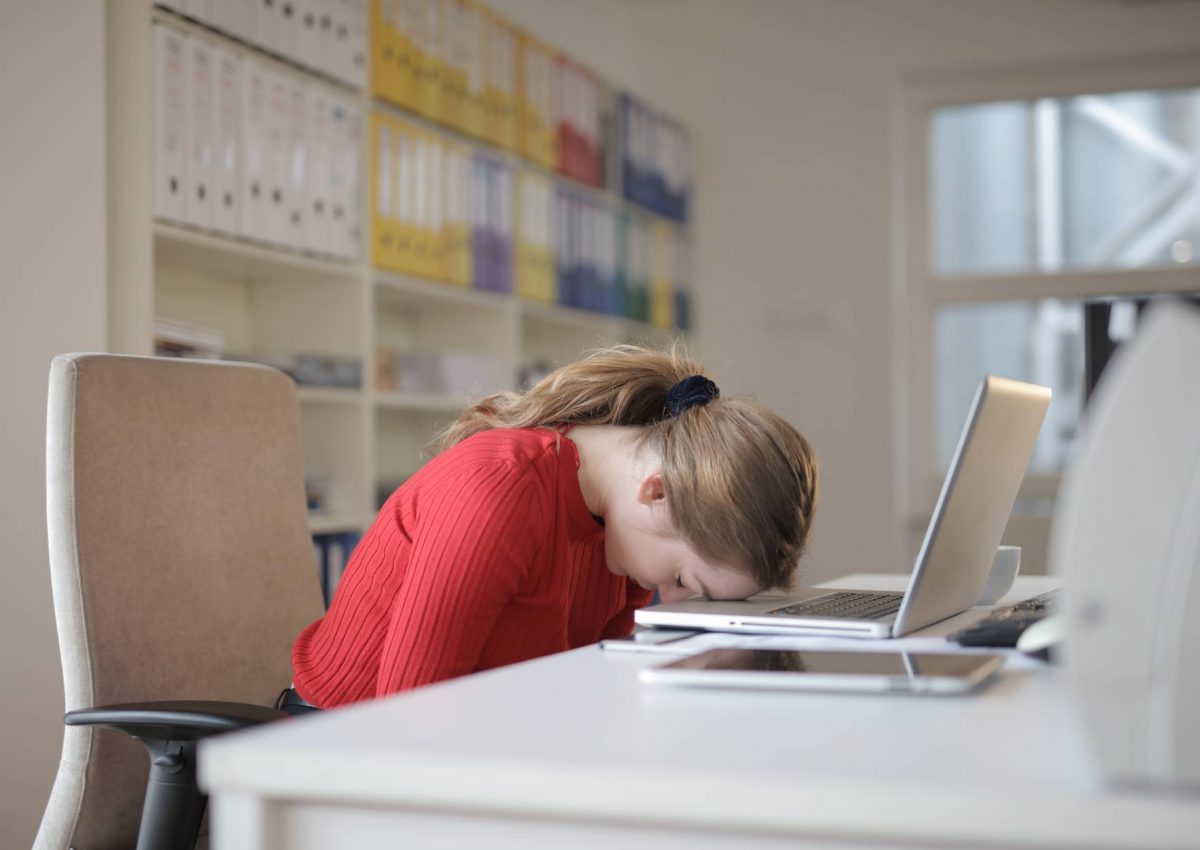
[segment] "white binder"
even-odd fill
[[[187,223],[207,230],[213,226],[214,156],[216,129],[216,74],[214,45],[206,39],[190,36],[186,40],[186,107],[185,112],[187,163],[185,170],[184,215]]]
[[[333,94],[329,87],[318,83],[310,83],[308,91],[307,163],[307,192],[305,234],[305,245],[311,251],[322,254],[337,254],[331,222],[331,191],[333,133]]]
[[[266,107],[264,153],[264,170],[265,206],[263,239],[282,246],[287,243],[288,230],[287,221],[290,200],[287,196],[288,182],[288,135],[290,82],[285,72],[277,66],[263,63],[262,70],[266,83]]]
[[[331,189],[333,236],[331,244],[338,256],[354,259],[359,256],[361,227],[359,186],[360,174],[360,126],[361,116],[354,99],[339,92],[334,99],[333,120],[333,170],[331,174]]]
[[[216,131],[214,143],[214,173],[213,228],[231,236],[240,232],[239,212],[241,207],[239,176],[241,165],[241,124],[240,117],[242,108],[241,77],[241,58],[233,49],[219,45],[215,52],[216,82]]]
[[[155,212],[158,217],[178,222],[185,221],[186,115],[186,38],[182,33],[161,25],[155,25],[155,37],[157,58],[155,87],[156,179]]]
[[[306,250],[310,247],[306,243],[307,196],[308,192],[307,136],[309,116],[307,82],[296,73],[287,72],[287,107],[285,139],[286,146],[285,220],[284,245],[300,250]]]
[[[241,169],[239,175],[239,203],[240,209],[239,232],[248,239],[267,241],[267,214],[269,189],[267,177],[267,120],[268,79],[265,65],[251,54],[242,59],[241,114]]]

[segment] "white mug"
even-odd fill
[[[993,605],[1009,592],[1019,571],[1021,556],[1021,547],[1016,546],[1000,545],[997,549],[984,587],[975,605]]]

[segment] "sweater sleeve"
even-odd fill
[[[521,587],[544,536],[542,503],[546,496],[534,473],[522,474],[507,463],[486,464],[467,473],[444,479],[424,494],[421,507],[421,531],[415,536],[405,580],[392,611],[381,655],[376,697],[465,674],[474,670],[498,614]]]

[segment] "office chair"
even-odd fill
[[[284,717],[269,707],[290,681],[290,647],[299,631],[323,612],[307,521],[297,399],[294,383],[280,371],[253,365],[97,354],[56,356],[51,365],[47,433],[47,497],[50,568],[67,708],[62,760],[34,846],[36,850],[192,847],[200,827],[206,800],[196,788],[194,755],[197,738]]]

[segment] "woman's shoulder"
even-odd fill
[[[532,471],[555,466],[563,440],[560,434],[553,430],[545,428],[497,428],[476,433],[441,453],[434,461],[446,469],[467,470],[483,469],[495,465],[507,465],[515,472]]]

